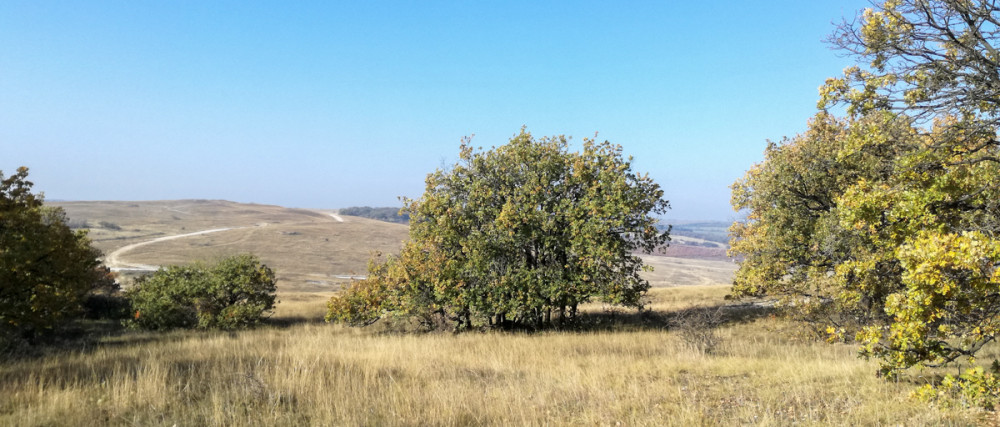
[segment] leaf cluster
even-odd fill
[[[846,69],[842,77],[829,79],[821,90],[820,108],[844,102],[850,112],[860,115],[872,110],[895,108],[914,118],[930,120],[941,114],[965,118],[975,117],[996,125],[1000,119],[1000,99],[995,95],[1000,88],[1000,54],[996,48],[1000,39],[1000,7],[995,0],[891,0],[881,2],[863,11],[852,21],[842,23],[829,40],[834,46],[856,58],[860,64]]]

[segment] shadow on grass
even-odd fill
[[[99,349],[126,347],[157,342],[168,342],[186,339],[183,334],[148,331],[132,331],[122,326],[120,321],[104,319],[100,320],[85,319],[76,321],[55,331],[27,339],[9,339],[0,345],[0,357],[7,361],[29,360],[67,353],[89,353]]]
[[[59,354],[74,353],[89,353],[99,349],[120,348],[150,344],[182,341],[198,335],[227,334],[234,339],[241,332],[255,328],[227,331],[223,330],[186,330],[182,329],[164,330],[134,330],[123,327],[120,320],[100,319],[102,320],[83,319],[52,332],[27,339],[16,338],[12,341],[0,341],[0,360],[12,362],[16,361],[43,358]],[[287,329],[297,325],[314,324],[326,324],[321,317],[287,316],[283,317],[264,319],[256,328],[266,328]]]
[[[601,312],[583,312],[572,323],[556,329],[586,332],[602,332],[664,330],[686,326],[696,323],[701,327],[714,328],[732,324],[748,323],[775,314],[775,308],[769,305],[757,303],[721,303],[713,305],[695,307],[670,311],[658,311],[646,310],[632,312],[612,309]]]
[[[270,318],[265,320],[262,325],[266,327],[272,327],[280,329],[287,329],[299,325],[315,325],[326,324],[325,320],[321,317],[291,316],[281,316],[283,317]]]

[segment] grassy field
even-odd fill
[[[856,358],[853,346],[821,343],[796,334],[796,327],[759,309],[726,312],[713,330],[715,346],[705,353],[702,338],[685,333],[682,313],[714,313],[728,289],[722,285],[654,289],[649,314],[609,313],[596,306],[589,307],[585,325],[576,330],[539,333],[393,334],[376,329],[348,329],[319,322],[326,294],[286,293],[270,326],[243,332],[114,333],[75,347],[68,345],[0,365],[0,425],[53,425],[581,425],[966,425],[996,422],[994,415],[966,409],[935,407],[907,398],[915,379],[890,384],[874,377],[874,364]]]

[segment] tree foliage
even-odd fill
[[[201,328],[237,329],[252,326],[260,322],[274,308],[276,287],[274,272],[252,255],[244,254],[221,259],[217,263],[208,265],[200,263],[188,266],[173,266],[162,268],[150,275],[140,277],[133,286],[126,291],[126,297],[130,302],[133,315],[128,324],[132,327],[148,329]]]
[[[887,0],[865,10],[854,21],[841,24],[830,39],[834,46],[856,57],[860,64],[846,69],[842,77],[829,79],[821,91],[820,107],[846,101],[849,111],[860,115],[868,111],[892,109],[918,119],[930,119],[944,115],[970,120],[975,118],[995,126],[1000,118],[1000,99],[996,96],[1000,88],[1000,54],[997,50],[997,42],[1000,37],[1000,8],[994,0]]]
[[[368,278],[358,282],[330,301],[328,320],[364,325],[387,315],[416,319],[427,325],[447,324],[459,329],[484,326],[536,328],[575,317],[579,305],[596,299],[611,304],[642,307],[641,297],[650,285],[638,274],[645,267],[634,251],[652,251],[668,241],[668,231],[659,232],[654,214],[664,213],[669,207],[659,186],[647,176],[632,172],[631,158],[624,158],[620,146],[585,139],[581,152],[570,152],[565,136],[537,139],[523,130],[507,144],[487,151],[475,150],[466,139],[461,146],[460,162],[447,170],[438,170],[427,177],[425,194],[419,200],[405,200],[404,212],[410,215],[410,238],[398,256],[371,263]]]
[[[27,178],[29,169],[22,167],[13,175],[6,178],[0,172],[0,340],[26,338],[51,330],[82,314],[81,303],[90,291],[107,280],[106,271],[98,268],[100,252],[91,246],[84,231],[73,232],[66,224],[66,217],[62,209],[43,206],[43,196],[31,193],[32,184]]]
[[[734,285],[734,294],[782,296],[796,314],[827,325],[832,338],[858,338],[863,355],[879,359],[882,374],[893,375],[912,366],[941,366],[960,359],[972,362],[982,346],[995,341],[1000,329],[1000,179],[1000,147],[997,142],[1000,77],[997,66],[998,10],[993,1],[955,1],[889,0],[863,12],[856,21],[842,25],[831,40],[859,58],[860,65],[846,69],[844,77],[829,80],[821,90],[820,108],[844,105],[849,116],[837,120],[825,111],[818,114],[805,134],[768,147],[765,159],[734,185],[733,206],[748,211],[747,221],[733,225],[732,253],[743,257]],[[972,400],[989,407],[996,402],[997,371],[975,367],[957,379],[948,377],[943,386],[978,397]]]

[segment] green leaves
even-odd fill
[[[27,181],[28,169],[21,167],[17,173],[5,179],[0,173],[0,346],[6,338],[28,338],[50,330],[82,314],[81,304],[88,293],[103,280],[102,271],[98,269],[100,252],[91,246],[85,232],[73,232],[66,224],[66,217],[62,210],[43,206],[41,197],[31,193],[32,182]]]
[[[328,320],[364,325],[386,315],[416,317],[429,324],[440,318],[459,329],[480,326],[511,327],[516,325],[536,328],[574,315],[578,305],[596,298],[609,303],[640,307],[640,297],[649,285],[639,275],[643,261],[633,251],[651,251],[668,241],[668,234],[657,232],[655,214],[664,213],[669,206],[657,184],[647,176],[634,173],[620,146],[585,139],[581,152],[569,152],[566,137],[535,139],[523,130],[507,144],[485,151],[472,148],[466,139],[460,148],[460,162],[446,171],[438,170],[428,176],[426,191],[420,200],[406,200],[404,210],[411,218],[410,239],[398,257],[371,266],[368,277],[331,300]]]
[[[125,294],[133,309],[133,317],[127,322],[130,327],[149,329],[198,328],[238,329],[258,324],[274,306],[276,286],[274,272],[252,255],[244,254],[225,258],[212,265],[173,266],[162,268],[151,275],[141,277]]]

